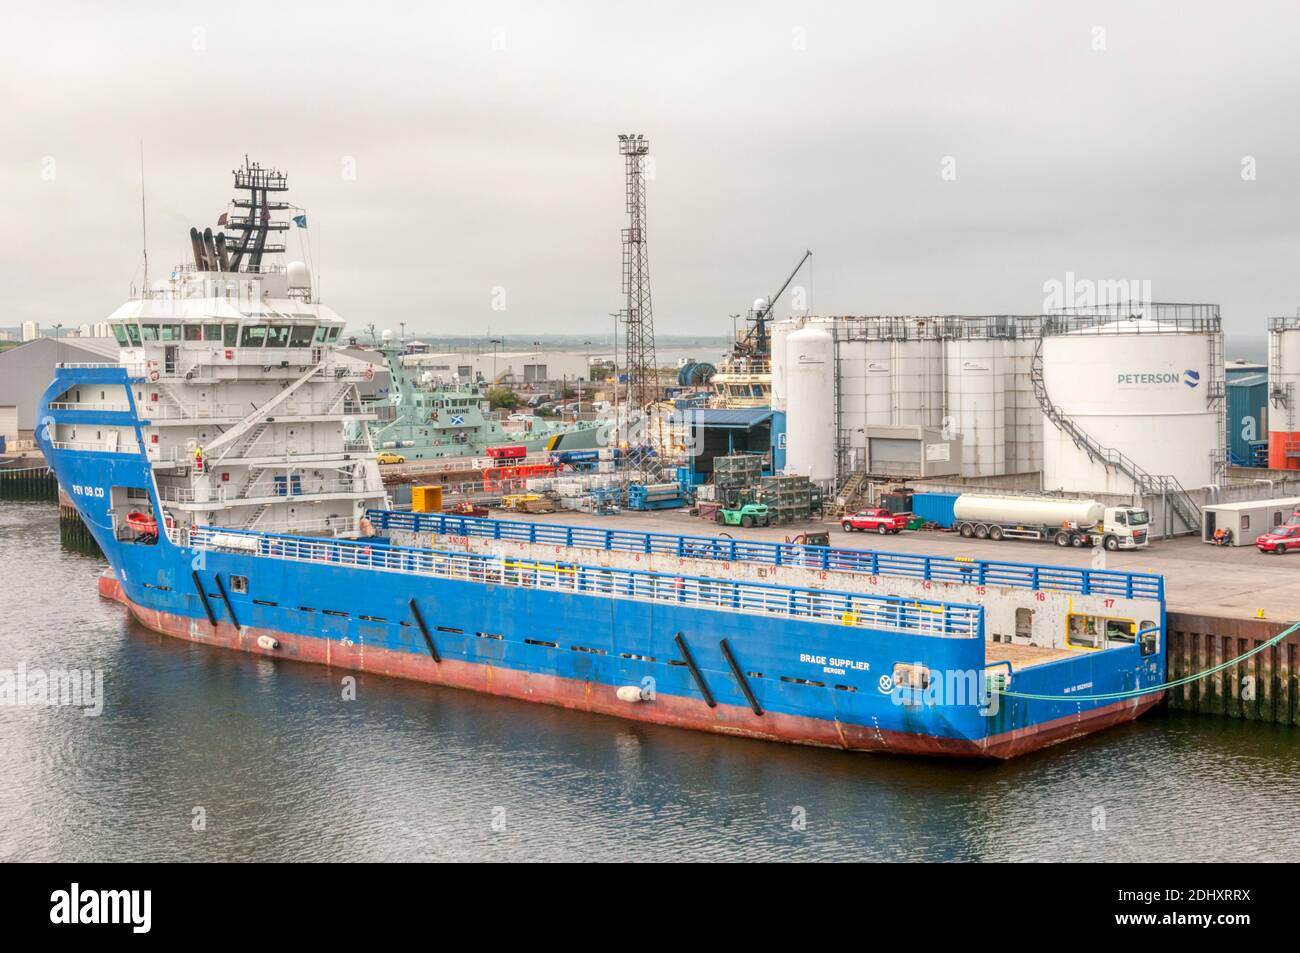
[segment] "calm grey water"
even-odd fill
[[[577,860],[670,859],[1107,860],[1300,859],[1300,731],[1156,712],[1139,723],[1003,765],[972,765],[838,753],[665,729],[363,675],[355,702],[341,700],[342,671],[254,658],[161,637],[130,621],[122,607],[99,599],[94,585],[103,560],[61,550],[54,506],[0,503],[0,577],[4,585],[0,666],[101,668],[105,673],[106,711],[92,719],[71,708],[0,707],[0,860]],[[196,806],[206,813],[206,830],[191,829]]]

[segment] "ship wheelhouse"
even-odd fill
[[[220,220],[243,231],[230,237],[190,229],[194,262],[174,268],[167,278],[153,282],[108,318],[127,383],[111,387],[75,386],[51,403],[54,446],[90,452],[136,452],[150,462],[157,498],[169,525],[181,532],[198,525],[332,535],[355,535],[367,508],[384,505],[387,499],[364,423],[374,417],[361,402],[358,384],[374,377],[374,365],[348,357],[336,349],[345,322],[312,294],[310,272],[303,263],[274,264],[267,257],[283,251],[283,242],[266,242],[267,234],[285,230],[269,214],[289,204],[267,198],[286,188],[284,175],[246,164],[236,175],[236,188],[249,197],[232,199],[232,211]],[[114,405],[126,423],[84,417],[94,403]],[[239,208],[261,208],[261,215],[239,215]]]

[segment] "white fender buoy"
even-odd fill
[[[621,701],[629,703],[637,703],[643,701],[643,696],[642,689],[638,686],[620,686],[616,691],[617,698]]]
[[[263,635],[258,637],[257,642],[258,646],[267,650],[274,650],[279,648],[279,641],[268,635]]]

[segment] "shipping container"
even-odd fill
[[[934,493],[913,493],[911,504],[911,512],[917,517],[945,528],[951,528],[955,521],[954,506],[959,494]]]

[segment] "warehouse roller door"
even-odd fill
[[[913,439],[871,437],[869,443],[869,459],[870,471],[878,473],[898,473],[919,474],[921,470],[921,441]]]

